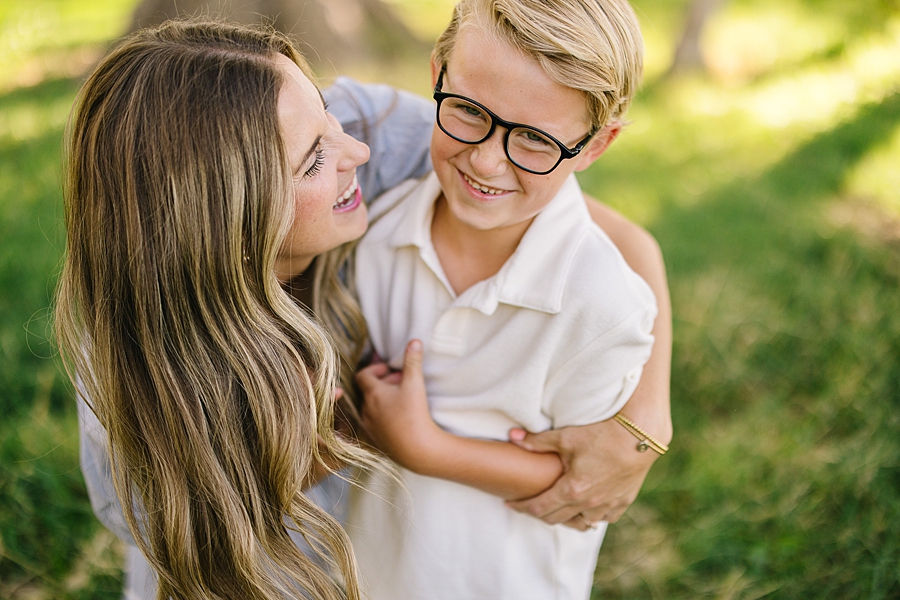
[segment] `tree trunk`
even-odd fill
[[[673,61],[666,75],[668,76],[688,72],[706,70],[706,64],[702,53],[701,40],[704,27],[708,19],[720,6],[724,4],[725,0],[693,0],[689,5],[686,23],[680,40],[675,51]]]
[[[430,45],[415,37],[389,6],[380,0],[143,0],[134,11],[130,30],[155,25],[169,18],[194,15],[216,17],[247,24],[265,22],[290,35],[314,66],[334,65],[340,67],[354,61],[367,60],[390,60],[411,51],[426,52]]]

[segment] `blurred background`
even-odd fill
[[[672,401],[676,433],[671,452],[656,463],[636,504],[609,531],[596,571],[595,599],[900,598],[900,106],[900,0],[632,0],[642,23],[647,48],[645,85],[630,114],[631,124],[610,151],[580,178],[584,189],[651,230],[666,255],[674,310],[675,339]],[[0,599],[116,599],[121,589],[121,547],[92,516],[78,465],[75,405],[56,359],[48,315],[64,243],[61,215],[61,144],[65,122],[82,77],[115,38],[137,25],[153,23],[175,3],[157,0],[0,0]],[[429,94],[427,53],[449,16],[454,0],[244,0],[228,4],[179,0],[179,7],[253,20],[255,13],[272,14],[276,25],[300,36],[325,85],[339,73]]]

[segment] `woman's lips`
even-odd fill
[[[348,212],[353,210],[361,204],[362,200],[361,188],[360,188],[357,177],[355,175],[350,185],[334,205],[333,210],[335,212]]]

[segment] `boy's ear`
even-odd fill
[[[430,58],[431,84],[432,89],[436,86],[437,80],[442,66],[437,63],[437,59],[433,51]]]
[[[619,121],[614,121],[606,126],[592,138],[588,144],[577,157],[575,171],[583,171],[600,158],[620,134],[624,125]]]

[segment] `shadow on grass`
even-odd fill
[[[53,78],[41,82],[33,86],[17,88],[0,95],[0,111],[7,110],[14,106],[25,104],[45,104],[66,96],[73,96],[81,84],[81,79],[63,78]]]
[[[673,549],[668,564],[644,575],[646,586],[625,591],[612,585],[598,592],[604,598],[770,597],[775,598],[891,598],[900,596],[900,443],[900,290],[897,253],[848,229],[833,228],[822,235],[826,207],[839,195],[846,172],[891,135],[900,122],[900,93],[861,108],[853,118],[814,138],[759,177],[736,181],[706,194],[699,203],[688,208],[672,205],[663,208],[652,228],[664,249],[671,279],[675,317],[675,357],[673,367],[673,406],[676,434],[672,452],[655,468],[641,502],[653,507]],[[622,547],[613,530],[609,552]]]
[[[869,150],[887,141],[900,121],[900,93],[895,93],[879,103],[862,107],[854,118],[819,136],[788,156],[758,178],[735,181],[725,187],[709,192],[701,202],[689,208],[670,206],[662,211],[652,228],[663,246],[674,275],[681,276],[716,265],[762,260],[774,252],[770,245],[815,233],[818,215],[812,214],[837,193],[846,174]],[[690,240],[689,245],[676,240]]]

